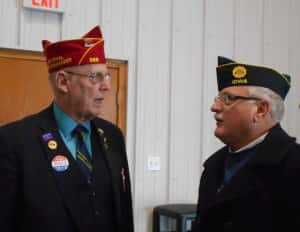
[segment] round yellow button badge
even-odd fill
[[[57,149],[57,142],[54,140],[50,140],[48,143],[48,145],[49,149],[53,150]]]

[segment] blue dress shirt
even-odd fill
[[[54,103],[53,106],[54,117],[55,117],[58,127],[59,132],[66,146],[74,158],[75,160],[76,158],[76,139],[72,134],[73,129],[79,124],[69,116],[66,114]],[[82,124],[80,125],[84,126],[87,130],[87,135],[83,138],[85,138],[84,141],[90,154],[92,154],[91,141],[91,125],[90,121],[89,121]]]

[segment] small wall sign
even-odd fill
[[[64,0],[23,0],[23,6],[27,8],[35,9],[45,11],[50,11],[54,12],[63,13],[64,11]]]

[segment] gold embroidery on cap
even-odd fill
[[[232,83],[233,85],[246,84],[248,83],[248,80],[246,79],[236,79],[232,80]]]
[[[91,50],[92,48],[93,50],[96,46],[97,45],[105,40],[101,39],[103,38],[99,39],[100,40],[92,45],[94,46],[92,46],[87,49],[86,50],[82,55],[78,63],[78,65],[82,65],[80,64],[82,63],[84,59]]]
[[[234,78],[241,78],[245,77],[247,73],[247,69],[243,66],[237,66],[232,70],[232,74]]]
[[[54,57],[50,58],[47,62],[50,69],[52,69],[56,68],[60,66],[66,65],[72,62],[72,58],[70,57],[66,58],[62,56],[57,56],[59,57]]]
[[[99,63],[99,57],[90,57],[89,60],[90,63]]]

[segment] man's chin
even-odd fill
[[[99,110],[95,110],[92,114],[92,115],[94,118],[97,117],[103,117],[103,111],[98,109]]]
[[[216,128],[214,132],[215,137],[216,137],[222,141],[223,142],[224,135],[224,131],[220,128]]]
[[[96,100],[98,101],[94,101],[94,107],[97,108],[102,108],[104,103],[104,101],[102,100]]]
[[[91,111],[85,114],[85,118],[89,120],[91,120],[97,117],[101,117],[101,111],[99,110],[95,110]]]

